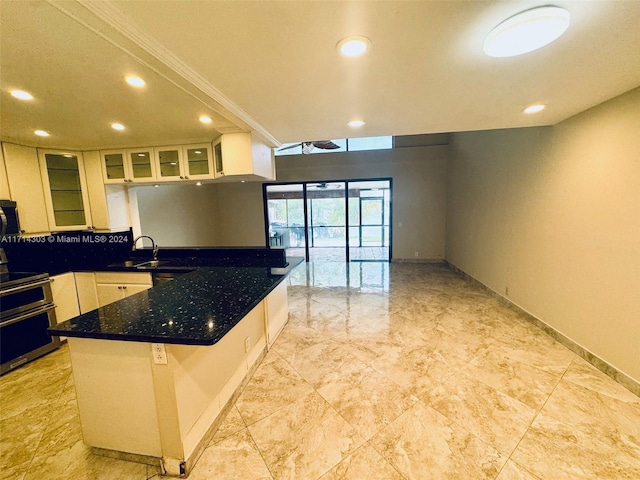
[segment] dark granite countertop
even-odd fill
[[[61,336],[130,341],[195,345],[214,345],[243,318],[281,282],[289,271],[301,263],[303,258],[288,258],[288,266],[279,268],[232,266],[198,267],[192,272],[178,277],[174,281],[159,285],[59,324],[49,329],[50,333]]]

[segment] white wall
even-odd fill
[[[418,252],[418,259],[427,260],[443,260],[445,251],[446,180],[448,146],[436,146],[412,147],[387,150],[307,155],[282,156],[276,158],[277,181],[295,181],[373,178],[391,177],[393,181],[392,211],[393,215],[393,247],[392,258],[397,259],[415,259],[414,252]]]
[[[277,157],[277,181],[296,181],[393,177],[393,259],[409,258],[415,259],[414,252],[418,252],[418,259],[443,260],[445,252],[446,175],[448,146],[437,146],[401,148],[390,150]],[[199,187],[183,185],[136,187],[142,233],[152,236],[160,246],[202,245],[221,246],[265,246],[262,184],[254,182],[239,183],[206,184]]]
[[[217,233],[219,229],[217,222],[217,206],[216,185],[205,184],[200,186],[190,185],[161,185],[157,187],[149,186],[135,187],[137,198],[141,229],[142,234],[151,236],[160,247],[175,246],[203,246],[216,245]]]
[[[447,260],[634,379],[640,381],[640,177],[640,89],[636,89],[552,127],[460,133],[452,136],[447,199]]]

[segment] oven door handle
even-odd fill
[[[46,313],[50,311],[55,309],[55,305],[51,303],[31,311],[25,313],[17,317],[10,318],[0,323],[0,327],[4,327],[27,319],[43,313]]]
[[[40,280],[36,282],[30,283],[25,284],[3,290],[0,291],[0,296],[4,296],[10,294],[17,293],[49,284],[51,279],[47,278],[46,279]]]

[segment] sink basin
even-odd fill
[[[109,265],[112,267],[122,267],[140,269],[151,269],[156,268],[161,265],[168,263],[167,261],[153,260],[143,261],[140,259],[132,260],[130,259],[123,262],[115,264]]]
[[[135,265],[135,269],[140,269],[155,268],[162,264],[167,262],[160,261],[158,260],[150,260],[152,261],[147,261],[142,263],[136,264]]]

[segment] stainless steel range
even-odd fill
[[[0,249],[0,373],[1,375],[29,361],[58,348],[60,344],[59,337],[49,335],[47,328],[56,324],[55,313],[51,290],[49,274],[45,273],[33,273],[9,272],[7,259],[4,250]]]

